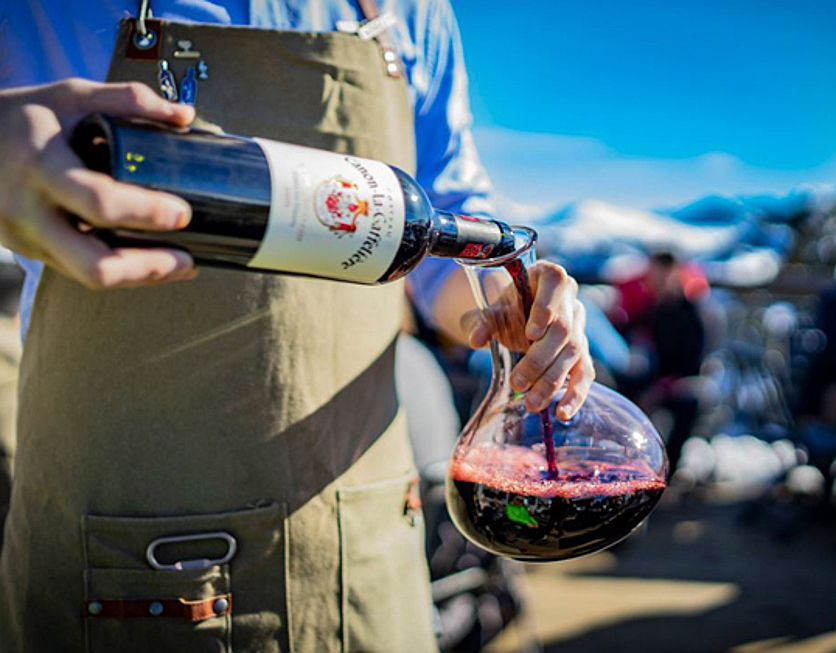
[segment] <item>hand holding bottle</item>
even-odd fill
[[[566,384],[566,390],[556,406],[557,417],[566,421],[577,412],[587,395],[595,377],[585,332],[585,309],[577,297],[577,283],[560,265],[540,260],[528,270],[528,276],[532,294],[530,315],[527,321],[518,292],[503,271],[492,272],[486,282],[490,304],[485,310],[470,310],[463,315],[461,323],[471,347],[478,348],[485,347],[493,336],[512,351],[525,352],[512,371],[511,384],[514,390],[527,393],[526,406],[530,412],[542,411]]]
[[[192,107],[168,103],[142,84],[102,84],[80,79],[73,79],[54,84],[0,91],[0,242],[24,256],[40,260],[90,288],[108,288],[147,285],[194,277],[192,258],[185,252],[160,248],[111,249],[99,240],[80,231],[68,217],[73,214],[92,227],[122,227],[157,231],[181,228],[189,222],[191,212],[188,204],[177,197],[117,182],[105,175],[88,170],[68,147],[66,136],[83,115],[96,111],[166,122],[178,126],[186,126],[195,117]]]

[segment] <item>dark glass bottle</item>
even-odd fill
[[[434,209],[418,183],[407,173],[377,161],[300,146],[189,129],[177,129],[153,123],[120,119],[97,114],[83,119],[72,135],[71,146],[89,168],[108,174],[118,180],[176,194],[189,202],[193,211],[192,221],[184,230],[168,232],[98,231],[97,235],[113,246],[160,244],[186,249],[200,264],[299,274],[371,284],[396,280],[411,271],[426,255],[478,259],[504,255],[513,252],[518,235],[503,222],[460,215]]]

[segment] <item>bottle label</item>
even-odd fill
[[[267,157],[272,183],[269,223],[261,244],[248,266],[272,269],[364,283],[376,283],[390,266],[401,244],[405,218],[403,191],[392,169],[384,163],[352,156],[262,139],[255,139]]]

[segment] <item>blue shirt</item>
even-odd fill
[[[472,214],[490,214],[490,182],[477,156],[470,129],[471,119],[467,91],[467,81],[458,26],[448,0],[384,0],[379,3],[381,11],[390,11],[398,20],[391,32],[403,61],[413,110],[417,151],[417,178],[436,208]],[[80,3],[63,0],[0,0],[0,88],[47,83],[74,76],[104,81],[121,17],[136,16],[138,0],[86,0]],[[222,24],[252,25],[263,28],[332,31],[340,20],[363,20],[357,3],[347,0],[151,0],[154,17],[172,20]],[[431,258],[410,275],[413,302],[428,319],[437,294],[456,265],[451,261]],[[28,327],[33,302],[43,264],[18,257],[27,272],[21,299],[21,315],[24,334]]]

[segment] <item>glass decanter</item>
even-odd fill
[[[596,382],[579,412],[566,422],[555,417],[557,397],[540,413],[527,412],[524,395],[511,389],[509,374],[520,357],[528,342],[520,339],[532,303],[527,271],[534,263],[535,231],[517,227],[520,246],[513,255],[480,261],[460,261],[468,276],[479,311],[494,324],[494,337],[490,343],[492,377],[488,393],[461,433],[451,459],[446,484],[447,507],[456,526],[473,543],[493,553],[524,561],[560,561],[600,551],[628,536],[652,512],[666,485],[668,465],[664,444],[652,424],[639,408],[622,396]]]

